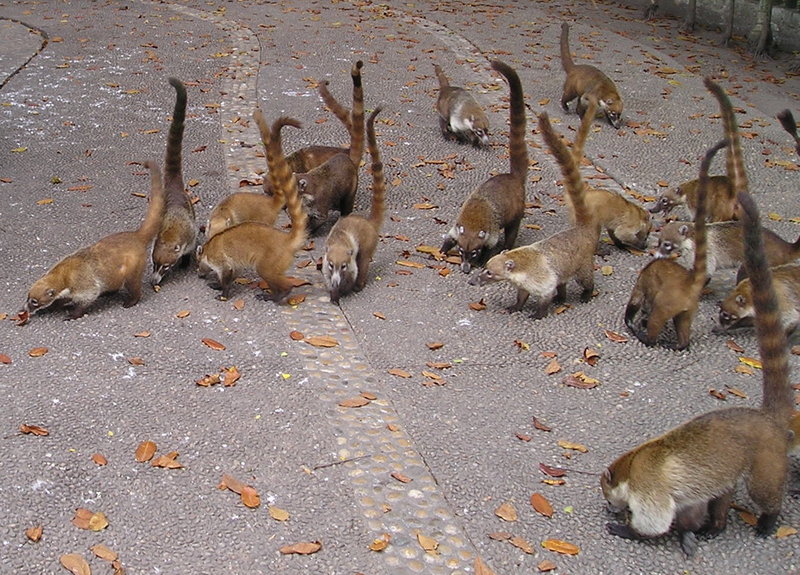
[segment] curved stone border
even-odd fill
[[[387,384],[373,372],[362,355],[349,323],[340,309],[331,304],[316,268],[310,266],[293,273],[312,283],[313,294],[300,305],[279,307],[288,327],[308,335],[325,335],[335,337],[340,345],[327,349],[313,347],[303,342],[295,342],[303,356],[307,378],[318,390],[328,421],[336,436],[338,460],[330,463],[344,466],[366,525],[375,540],[390,534],[389,546],[381,553],[392,575],[423,573],[433,575],[462,575],[472,572],[476,554],[474,547],[457,521],[428,467],[403,429],[396,412],[386,399]],[[256,105],[260,47],[257,37],[248,29],[217,14],[171,4],[172,9],[189,16],[212,22],[230,34],[234,47],[235,74],[223,78],[223,91],[229,96],[221,104],[222,128],[235,135],[236,141],[229,141],[225,155],[231,192],[238,190],[243,168],[251,172],[262,172],[266,168],[265,158],[256,154],[260,137],[253,121],[246,128],[232,118],[250,118]],[[371,392],[378,398],[363,407],[347,408],[339,406],[340,401],[357,396],[362,392]],[[438,544],[434,552],[424,551],[417,536],[430,538]],[[372,541],[364,541],[365,552]]]

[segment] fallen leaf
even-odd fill
[[[12,363],[12,359],[7,355],[3,354],[0,354],[0,363],[5,364],[7,365]]]
[[[294,330],[290,332],[289,336],[291,340],[298,341],[303,340],[305,337],[303,333],[299,331],[295,330]]]
[[[483,299],[482,299],[478,302],[473,302],[469,304],[469,309],[470,309],[474,311],[481,311],[485,310],[487,306],[486,305]]]
[[[427,552],[436,553],[439,543],[434,539],[421,533],[417,532],[417,538],[418,542],[423,549]]]
[[[338,346],[339,342],[334,338],[330,336],[312,336],[304,339],[305,342],[315,347],[319,347],[326,348]]]
[[[232,491],[237,494],[241,494],[242,491],[246,485],[234,477],[230,475],[224,474],[218,488],[223,489],[228,489]]]
[[[233,302],[232,306],[235,310],[240,311],[244,309],[245,305],[245,301],[242,299],[238,299]]]
[[[291,517],[287,511],[277,507],[269,505],[268,508],[268,512],[271,518],[277,521],[286,521]]]
[[[388,370],[388,373],[395,376],[405,378],[411,378],[412,374],[407,371],[397,368],[393,368]]]
[[[144,331],[136,333],[135,332],[134,337],[136,337],[145,338],[150,337],[151,333],[150,331]]]
[[[85,559],[80,554],[64,554],[59,558],[60,564],[74,575],[91,575],[91,570]]]
[[[799,532],[796,528],[789,526],[779,526],[775,534],[775,538],[781,538],[797,534]]]
[[[49,431],[42,427],[36,425],[22,424],[19,429],[21,433],[33,435],[38,436],[49,436]]]
[[[27,528],[25,531],[25,534],[28,539],[33,542],[37,542],[41,539],[43,532],[43,528],[40,524],[36,526]]]
[[[739,361],[751,367],[758,369],[762,369],[762,363],[758,360],[753,358],[745,357],[739,357]]]
[[[737,353],[743,353],[745,352],[744,348],[743,348],[733,340],[729,340],[726,342],[726,346],[733,351]]]
[[[440,349],[445,346],[443,342],[431,342],[426,344],[427,347],[431,350],[436,350]]]
[[[180,310],[176,315],[177,318],[184,318],[188,317],[191,313],[189,310]]]
[[[530,502],[533,508],[540,514],[549,518],[553,516],[554,511],[551,504],[544,496],[539,493],[535,493],[531,495]]]
[[[582,389],[591,389],[600,384],[599,380],[587,376],[582,372],[577,372],[567,376],[561,381],[568,386]]]
[[[306,294],[293,294],[286,300],[288,305],[292,306],[296,306],[304,302],[306,298]]]
[[[49,349],[46,347],[37,347],[30,350],[29,350],[28,354],[30,357],[34,357],[34,358],[43,356],[48,353]]]
[[[251,486],[247,485],[242,488],[240,495],[242,503],[249,508],[256,508],[260,506],[261,502],[260,497],[256,489]]]
[[[513,505],[509,502],[503,502],[495,511],[495,515],[506,521],[511,522],[517,521],[518,517],[516,510]]]
[[[318,541],[313,542],[302,542],[284,546],[279,549],[281,554],[292,554],[309,555],[318,552],[322,547],[322,543]]]
[[[533,424],[535,428],[539,430],[548,432],[552,431],[552,428],[542,423],[539,419],[534,416],[533,419]]]
[[[591,366],[595,366],[600,359],[599,353],[593,349],[588,347],[584,349],[583,355],[585,362]]]
[[[551,561],[547,560],[543,560],[537,565],[537,569],[541,572],[546,572],[555,570],[557,568],[556,564]]]
[[[115,562],[118,558],[118,554],[106,546],[102,544],[97,544],[89,548],[98,558],[105,560],[109,562]]]
[[[182,464],[176,461],[176,459],[178,456],[178,452],[174,451],[160,456],[152,461],[151,464],[152,467],[156,467],[168,469],[178,469],[183,468]]]
[[[561,540],[553,539],[549,539],[542,542],[542,546],[547,549],[558,553],[570,555],[576,555],[580,552],[580,548],[570,543]]]
[[[561,477],[565,476],[568,472],[564,469],[555,467],[552,467],[540,462],[539,467],[542,472],[552,477]]]
[[[107,465],[108,461],[106,457],[99,453],[94,453],[91,457],[92,461],[99,466],[103,466]]]
[[[565,449],[574,450],[578,451],[582,453],[587,453],[588,449],[584,445],[571,442],[563,440],[558,440],[556,444]]]
[[[224,368],[222,373],[224,377],[223,383],[224,387],[230,387],[234,386],[241,376],[241,374],[236,366],[229,366],[231,367]]]
[[[210,338],[202,338],[201,340],[203,344],[212,349],[217,351],[221,351],[227,348],[221,343],[217,341]]]
[[[545,369],[545,374],[550,375],[560,372],[562,368],[557,359],[553,358],[548,364]]]
[[[149,461],[153,457],[157,450],[157,445],[152,441],[147,440],[140,443],[136,450],[135,455],[135,460],[141,463]]]
[[[475,557],[474,570],[475,575],[496,575],[494,571],[493,571],[482,561],[480,557]]]
[[[418,269],[423,269],[427,267],[427,265],[419,262],[407,260],[399,260],[395,262],[398,265]]]
[[[369,549],[372,551],[379,552],[384,550],[388,547],[391,535],[385,532],[382,537],[374,539],[369,545]]]
[[[338,403],[339,406],[349,408],[355,408],[362,407],[370,403],[370,400],[361,396],[356,397],[343,400]]]
[[[628,341],[628,339],[626,336],[610,330],[605,330],[604,333],[607,338],[612,341],[619,343],[624,343]]]
[[[513,545],[528,554],[534,554],[535,552],[533,548],[529,542],[521,537],[515,536],[508,540]]]
[[[219,384],[221,381],[221,376],[218,372],[213,374],[208,374],[199,379],[195,381],[196,385],[205,387],[209,387],[213,385]]]
[[[499,541],[504,541],[509,539],[513,536],[510,533],[506,532],[494,532],[488,534],[489,538]]]
[[[385,315],[379,312],[373,312],[373,316],[379,319],[384,320],[386,319]]]
[[[394,472],[390,474],[392,478],[393,478],[402,483],[409,483],[413,481],[413,479],[401,473],[398,472]]]

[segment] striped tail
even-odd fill
[[[374,123],[376,117],[383,108],[377,107],[371,114],[367,121],[367,140],[368,146],[372,160],[371,168],[373,179],[373,195],[369,220],[372,224],[376,231],[380,231],[384,219],[385,203],[385,180],[383,166],[375,134]]]
[[[172,119],[169,130],[164,161],[164,187],[167,192],[180,192],[181,198],[188,202],[188,198],[182,198],[186,195],[184,191],[182,165],[182,148],[187,102],[187,93],[184,84],[176,78],[169,78],[169,83],[176,91],[176,99]]]
[[[509,84],[510,96],[510,116],[509,121],[510,125],[509,142],[510,166],[510,173],[523,182],[523,189],[527,176],[529,164],[527,146],[525,137],[526,127],[526,119],[523,89],[518,75],[514,69],[499,60],[493,60],[491,64],[492,68],[503,75]]]

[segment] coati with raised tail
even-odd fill
[[[489,121],[484,111],[472,95],[464,88],[450,85],[449,80],[439,65],[434,64],[434,68],[439,84],[439,88],[436,106],[439,117],[439,123],[442,134],[446,140],[456,140],[463,143],[469,143],[476,147],[488,146],[489,142]]]
[[[524,98],[521,83],[517,74],[509,65],[495,59],[490,65],[507,79],[510,90],[510,129],[509,140],[510,172],[492,176],[470,194],[462,206],[456,221],[446,235],[440,251],[444,253],[457,246],[461,260],[461,271],[469,273],[473,265],[482,265],[499,244],[501,231],[504,235],[503,247],[508,250],[514,246],[524,214],[525,202],[525,188],[528,170],[528,152],[525,138],[526,122]]]
[[[347,154],[341,153],[331,157],[325,162],[306,173],[295,173],[299,195],[308,215],[308,229],[313,233],[328,221],[330,210],[337,210],[341,217],[349,215],[352,211],[354,206],[358,182],[358,168]]]
[[[589,102],[594,101],[597,106],[596,114],[602,113],[613,127],[618,129],[621,125],[623,106],[623,101],[614,83],[608,76],[595,66],[584,64],[576,65],[572,59],[569,46],[569,26],[565,21],[561,26],[560,46],[561,62],[566,75],[562,91],[561,106],[565,111],[569,111],[569,103],[577,98],[576,109],[578,115],[582,117],[588,108]]]
[[[359,60],[351,67],[351,76],[353,85],[352,102],[352,109],[349,111],[338,103],[327,89],[327,82],[320,84],[319,91],[324,102],[348,129],[350,136],[350,144],[348,148],[314,145],[302,148],[289,155],[286,160],[292,171],[296,173],[306,173],[323,164],[333,156],[340,153],[348,154],[351,160],[356,167],[360,166],[363,154],[364,144],[364,98],[361,71],[364,63]]]
[[[639,272],[625,311],[625,323],[629,330],[646,346],[654,346],[668,320],[673,320],[677,339],[675,349],[682,350],[689,346],[692,322],[697,310],[701,293],[706,281],[706,247],[705,195],[709,166],[717,151],[728,143],[724,139],[707,152],[700,166],[700,185],[695,225],[695,255],[693,267],[688,269],[671,259],[654,258]]]
[[[250,222],[245,222],[227,229],[211,237],[198,251],[199,271],[202,278],[213,272],[221,289],[220,299],[229,299],[235,275],[240,270],[253,269],[269,284],[270,296],[261,294],[261,298],[280,302],[288,295],[294,285],[285,274],[294,259],[296,252],[301,249],[306,239],[307,218],[297,193],[296,182],[283,154],[280,131],[283,126],[302,127],[298,121],[287,117],[280,117],[273,123],[267,150],[269,173],[274,189],[280,191],[284,196],[291,222],[291,230],[287,233],[265,224]]]
[[[763,394],[761,408],[739,407],[717,410],[697,417],[627,452],[611,464],[600,477],[601,489],[611,508],[616,511],[629,511],[627,524],[609,523],[606,528],[613,535],[631,539],[656,537],[667,533],[673,525],[680,535],[682,548],[689,557],[697,549],[696,532],[715,537],[725,529],[729,507],[738,482],[743,479],[751,500],[758,506],[760,513],[756,525],[756,533],[764,538],[774,531],[782,505],[788,468],[787,452],[792,446],[788,427],[800,425],[792,416],[794,398],[789,379],[786,338],[780,324],[777,299],[763,252],[758,211],[751,197],[746,193],[746,182],[739,185],[746,239],[746,268],[754,281],[757,334],[763,370]]]
[[[797,126],[791,110],[785,109],[778,114],[777,116],[784,130],[788,132],[793,138],[795,142],[796,150],[797,154],[800,155],[800,137],[798,134]]]
[[[164,190],[166,197],[166,207],[163,221],[152,250],[153,272],[151,280],[153,285],[158,285],[166,274],[177,264],[187,265],[195,252],[198,232],[195,219],[195,212],[191,199],[185,191],[184,186],[182,166],[182,146],[187,100],[186,88],[182,82],[175,78],[169,78],[169,83],[176,89],[176,100],[168,136],[164,162]]]
[[[255,222],[267,225],[273,225],[283,207],[284,201],[282,194],[274,194],[270,196],[261,193],[245,192],[236,192],[224,198],[214,207],[209,216],[205,231],[207,239],[226,229],[244,222]]]
[[[790,263],[771,268],[774,288],[776,292],[781,326],[788,335],[792,334],[800,323],[800,264]],[[749,278],[745,278],[738,282],[734,289],[720,302],[719,321],[720,326],[725,330],[752,326],[755,313],[752,291],[753,287]]]
[[[717,222],[739,220],[739,207],[734,195],[730,178],[726,175],[716,175],[709,178],[709,185],[706,197],[707,208],[706,213],[706,219],[710,222]],[[667,216],[675,208],[680,208],[683,216],[688,215],[693,215],[697,208],[697,200],[699,180],[694,179],[666,191],[660,195],[654,206],[649,209],[650,214],[662,213]]]
[[[374,130],[374,120],[382,108],[377,107],[367,120],[367,141],[372,161],[373,195],[369,217],[353,214],[338,219],[329,233],[326,242],[326,251],[322,261],[322,272],[332,303],[338,304],[341,296],[363,289],[367,282],[370,262],[376,249],[385,212],[385,184],[383,168]]]
[[[706,223],[707,262],[706,267],[707,277],[712,277],[716,270],[740,267],[744,260],[744,231],[740,221]],[[695,236],[694,223],[673,221],[666,224],[660,231],[657,251],[655,256],[659,258],[669,258],[679,254],[679,261],[692,260],[694,256]],[[800,257],[800,237],[793,243],[788,242],[772,231],[762,227],[765,252],[768,265],[772,267],[790,262]],[[743,267],[737,277],[737,281],[743,279]]]
[[[580,298],[583,303],[593,298],[594,286],[594,252],[599,238],[600,228],[583,200],[584,185],[576,159],[553,129],[547,114],[543,112],[538,119],[539,129],[561,168],[567,193],[571,198],[576,220],[575,226],[533,244],[501,252],[490,259],[481,273],[469,282],[474,285],[482,285],[493,282],[507,280],[517,287],[517,300],[511,311],[520,311],[532,294],[536,300],[534,318],[545,317],[552,301],[563,302],[566,296],[566,283],[574,278],[583,289]],[[582,123],[582,129],[588,129],[588,123]]]
[[[149,203],[144,220],[137,230],[121,232],[106,236],[93,245],[81,249],[63,259],[31,286],[24,309],[27,314],[32,315],[56,303],[70,307],[68,319],[80,318],[102,294],[124,290],[128,293],[122,307],[128,308],[138,303],[142,294],[142,281],[148,258],[148,251],[161,226],[165,208],[164,190],[158,163],[148,161],[143,164],[150,172],[151,187]]]
[[[648,237],[652,227],[650,215],[645,209],[620,195],[605,189],[584,187],[584,200],[590,213],[592,213],[596,222],[607,231],[609,237],[618,248],[623,249],[628,247],[640,250],[646,249]],[[576,162],[579,166],[584,156],[585,139],[595,118],[596,103],[590,102],[587,112],[581,119],[581,127],[572,149]],[[570,222],[574,227],[576,223],[574,211],[569,193],[564,197],[568,208]]]

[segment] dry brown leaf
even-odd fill
[[[21,433],[26,434],[38,436],[48,436],[50,432],[46,429],[37,425],[22,424],[19,429]]]
[[[423,269],[427,267],[427,265],[419,262],[407,260],[399,260],[395,262],[398,265],[418,269]]]
[[[103,466],[107,465],[108,461],[106,457],[99,453],[94,453],[91,457],[92,461],[99,466]]]
[[[495,515],[506,521],[511,522],[517,521],[518,515],[516,510],[513,505],[509,502],[503,502],[495,511]]]
[[[218,487],[221,489],[228,489],[232,491],[237,494],[241,494],[241,493],[245,486],[246,485],[234,477],[226,474],[224,474],[222,479]]]
[[[218,372],[213,374],[207,374],[198,380],[195,381],[196,385],[204,387],[209,387],[221,383],[221,376]]]
[[[443,342],[431,342],[426,344],[427,347],[431,350],[436,350],[440,349],[445,346]]]
[[[595,366],[600,359],[599,353],[593,349],[588,347],[584,349],[583,355],[585,362],[591,366]]]
[[[481,559],[480,557],[476,557],[474,565],[474,571],[475,575],[496,575]]]
[[[530,502],[533,508],[540,514],[549,518],[553,516],[554,511],[551,504],[544,496],[539,493],[535,493],[531,495]]]
[[[499,541],[504,541],[510,539],[512,536],[512,534],[507,532],[494,532],[488,534],[489,538]]]
[[[409,483],[413,481],[413,479],[399,472],[393,472],[389,475],[396,480],[402,483]]]
[[[753,368],[758,369],[762,369],[762,364],[760,360],[752,358],[746,357],[738,357],[739,361]]]
[[[180,310],[176,315],[176,317],[181,319],[184,318],[188,317],[191,313],[189,310]]]
[[[555,570],[557,568],[556,564],[551,561],[547,560],[543,560],[537,565],[537,569],[541,572],[547,572]]]
[[[99,558],[105,560],[109,562],[113,562],[117,560],[118,554],[106,546],[102,544],[96,544],[89,549]]]
[[[384,550],[388,547],[391,535],[385,532],[382,537],[374,539],[369,545],[369,549],[372,551],[379,552]]]
[[[222,373],[224,377],[223,383],[224,387],[230,387],[234,386],[241,376],[241,374],[236,366],[229,366],[231,367],[224,368]]]
[[[34,358],[41,357],[48,353],[49,349],[46,347],[35,347],[37,348],[32,348],[28,353],[29,356]]]
[[[552,428],[548,426],[541,422],[538,418],[534,416],[533,419],[533,424],[536,429],[542,431],[548,432],[552,431]]]
[[[515,536],[508,540],[513,545],[528,554],[534,554],[535,552],[533,548],[530,543],[521,537]]]
[[[217,341],[210,338],[202,338],[201,340],[203,344],[215,351],[221,351],[227,348],[221,343]]]
[[[745,352],[744,348],[743,348],[733,340],[731,339],[732,340],[727,340],[726,345],[728,348],[737,353],[743,353]]]
[[[279,550],[281,554],[292,554],[309,555],[318,552],[322,547],[322,543],[318,541],[313,542],[301,542],[281,547]]]
[[[176,461],[176,459],[178,456],[178,452],[175,451],[162,455],[155,459],[151,462],[151,466],[156,467],[168,469],[178,469],[183,468],[182,464]]]
[[[568,386],[582,389],[591,389],[600,384],[599,380],[587,376],[581,371],[567,376],[561,381]]]
[[[242,503],[249,508],[256,508],[260,506],[261,502],[260,497],[256,489],[251,486],[247,485],[242,488],[240,496]]]
[[[286,510],[270,505],[268,508],[268,512],[271,518],[277,521],[286,521],[290,518],[290,514]]]
[[[779,527],[776,531],[775,536],[777,538],[781,538],[797,534],[798,530],[793,527],[784,525]]]
[[[339,406],[349,408],[355,408],[362,407],[370,403],[370,400],[361,396],[356,397],[343,400],[338,403]]]
[[[233,302],[232,306],[235,310],[239,311],[243,310],[245,306],[245,302],[241,299],[238,299]]]
[[[606,337],[610,340],[619,343],[624,343],[628,341],[628,337],[626,336],[610,330],[605,330],[604,332]]]
[[[437,541],[431,537],[424,535],[421,533],[417,532],[417,538],[418,542],[423,549],[427,552],[436,553],[439,545],[438,541]]]
[[[326,348],[338,346],[339,342],[334,338],[330,336],[312,336],[307,338],[303,341],[315,347],[319,347]]]
[[[64,554],[59,558],[60,564],[74,575],[91,575],[91,570],[85,559],[80,554]]]
[[[568,472],[564,469],[555,467],[552,467],[540,462],[539,467],[542,472],[552,477],[561,477],[565,476]]]
[[[289,336],[291,340],[298,341],[303,340],[305,337],[303,333],[299,331],[295,330],[294,330],[290,332]]]
[[[27,528],[25,531],[25,534],[28,539],[33,542],[38,542],[41,538],[43,534],[43,526],[39,525]]]
[[[412,374],[407,371],[404,370],[399,368],[393,368],[388,370],[388,373],[395,376],[405,378],[411,378]]]
[[[386,317],[383,313],[377,312],[373,312],[373,316],[377,318],[378,319],[385,320],[386,318]]]
[[[566,449],[578,451],[582,453],[588,453],[588,448],[581,444],[571,442],[564,440],[558,440],[557,443],[558,446]]]
[[[487,306],[484,302],[483,298],[478,302],[473,302],[469,304],[469,309],[473,310],[474,311],[481,311],[485,310]]]
[[[7,365],[12,363],[12,359],[7,355],[3,354],[0,354],[0,363],[3,364]]]
[[[557,359],[553,358],[548,364],[545,369],[545,374],[550,375],[560,372],[562,368]]]
[[[573,544],[561,540],[553,539],[549,539],[542,542],[542,546],[547,549],[558,553],[570,555],[576,555],[580,552],[580,548]]]
[[[306,298],[306,294],[293,294],[286,300],[288,305],[292,306],[296,306],[304,302]]]
[[[145,338],[152,336],[150,331],[141,331],[143,332],[138,332],[134,334],[134,337]]]
[[[149,461],[153,457],[157,450],[157,445],[152,441],[147,440],[140,443],[136,450],[135,455],[136,461],[141,463]]]
[[[749,525],[754,527],[757,523],[757,518],[752,512],[745,510],[740,510],[739,514],[742,521]]]

